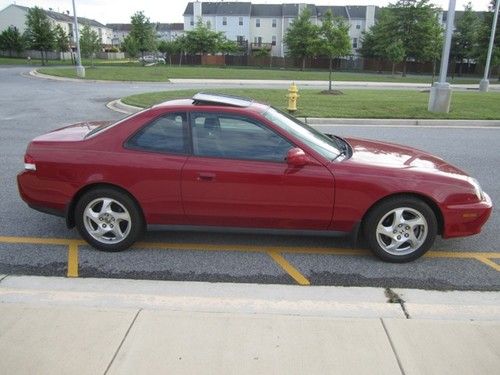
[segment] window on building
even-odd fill
[[[192,16],[190,20],[190,25],[193,26],[194,26],[194,20]]]
[[[352,47],[354,48],[358,48],[358,38],[353,38]]]
[[[260,19],[256,19],[256,27],[260,27]]]
[[[275,46],[276,46],[276,40],[277,40],[276,36],[272,36],[272,45]]]
[[[243,17],[239,17],[239,26],[243,26]]]
[[[237,43],[239,44],[243,44],[245,41],[245,37],[240,35],[238,36],[237,37]]]
[[[223,17],[222,25],[223,24],[225,27],[227,24],[227,17]]]
[[[361,27],[360,23],[359,25],[358,23],[356,26],[356,29],[360,29]]]
[[[277,24],[277,20],[275,19],[273,19],[272,22],[272,27],[275,28],[276,28]]]

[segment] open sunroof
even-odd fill
[[[241,97],[222,94],[212,93],[205,93],[201,92],[194,95],[192,99],[194,100],[194,104],[215,104],[231,106],[240,107],[247,107],[251,105],[253,101],[252,99]]]

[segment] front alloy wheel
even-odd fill
[[[435,239],[437,232],[437,221],[434,213],[430,207],[424,202],[418,199],[411,197],[395,197],[382,202],[373,208],[366,218],[364,229],[371,249],[377,256],[386,261],[395,262],[407,262],[416,259],[424,254],[432,245]]]

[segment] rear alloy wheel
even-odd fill
[[[135,202],[126,194],[114,189],[106,188],[102,188],[92,190],[84,194],[78,202],[75,211],[76,226],[82,237],[91,245],[100,250],[116,252],[124,250],[131,246],[142,233],[144,226],[141,213]]]
[[[371,249],[381,260],[397,263],[408,262],[420,257],[431,247],[437,234],[437,221],[434,212],[424,201],[411,197],[395,197],[382,202],[371,210],[365,220],[364,231]]]

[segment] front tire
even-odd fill
[[[438,225],[436,217],[432,209],[422,200],[412,197],[394,197],[386,200],[375,206],[368,214],[364,223],[364,232],[373,253],[382,260],[395,263],[403,263],[417,259],[427,252],[436,238]]]
[[[81,236],[93,247],[100,250],[112,252],[122,251],[128,248],[142,235],[144,227],[144,222],[142,214],[136,202],[125,193],[115,189],[109,188],[98,188],[89,191],[82,196],[77,203],[75,210],[75,218],[76,226]]]

